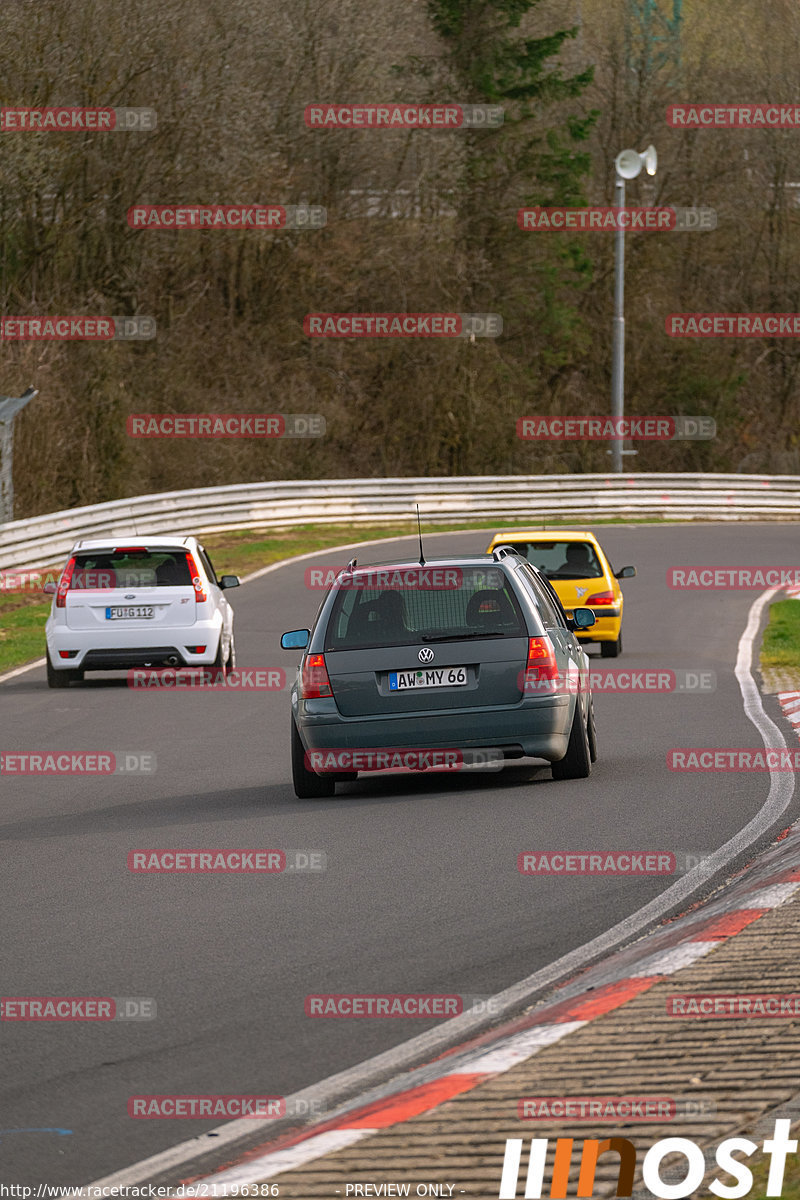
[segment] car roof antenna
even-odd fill
[[[419,506],[417,503],[416,508],[418,528],[419,545],[420,555],[419,564],[424,567],[425,563],[422,540],[420,519]]]

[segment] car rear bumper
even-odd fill
[[[518,754],[520,746],[525,755],[553,761],[561,759],[566,752],[573,709],[572,697],[564,695],[535,701],[527,700],[513,707],[464,709],[441,712],[406,713],[399,715],[344,717],[338,711],[333,700],[299,701],[293,708],[299,731],[307,750],[365,749],[457,749],[506,748]]]
[[[72,630],[65,624],[48,622],[46,629],[47,644],[53,668],[68,670],[121,670],[147,666],[179,666],[212,665],[216,659],[222,627],[222,617],[182,627],[144,628],[122,631],[117,624],[103,637],[104,630]],[[188,646],[204,645],[204,651],[198,654],[190,653]],[[60,651],[77,651],[73,658],[60,658]]]

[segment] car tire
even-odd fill
[[[83,671],[75,669],[71,670],[58,670],[53,667],[48,650],[46,653],[46,670],[48,687],[53,688],[64,688],[69,686],[73,682],[77,682],[83,679]]]
[[[227,657],[223,661],[223,635],[221,632],[217,653],[213,664],[213,668],[220,671],[223,678],[226,678],[230,671],[234,669],[235,665],[235,649],[232,635]]]
[[[597,738],[593,702],[590,705],[589,716],[587,722],[587,734],[590,758],[591,763],[596,762],[598,757],[597,748]]]
[[[576,702],[574,715],[566,754],[563,759],[551,764],[552,776],[554,780],[578,779],[588,777],[591,771],[590,747],[586,723],[583,718],[579,703]]]
[[[614,658],[619,656],[622,652],[622,638],[620,633],[619,637],[614,641],[606,641],[600,642],[601,658]]]
[[[331,776],[321,776],[308,769],[305,764],[305,749],[293,718],[291,724],[291,750],[292,778],[295,794],[300,799],[316,799],[329,798],[335,794],[335,779]]]

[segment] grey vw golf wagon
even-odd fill
[[[291,695],[291,752],[294,789],[299,798],[319,798],[334,795],[336,781],[353,781],[360,770],[374,770],[396,762],[420,769],[437,764],[436,753],[466,754],[489,748],[504,759],[530,756],[550,761],[554,779],[586,778],[596,757],[596,738],[587,659],[572,630],[591,627],[595,619],[591,610],[576,607],[569,621],[546,577],[510,548],[500,546],[490,556],[482,555],[360,566],[354,560],[339,574],[322,602],[313,629],[294,630],[281,636],[282,648],[304,650]]]

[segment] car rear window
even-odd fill
[[[444,640],[485,636],[527,636],[527,630],[517,597],[505,572],[493,567],[455,567],[433,568],[436,573],[426,578],[425,568],[380,568],[352,575],[352,583],[339,584],[329,619],[325,641],[326,650],[352,649],[370,646],[412,644],[427,640]],[[387,580],[385,586],[379,586],[382,572]]]
[[[122,588],[182,586],[192,587],[192,577],[185,550],[145,550],[137,550],[82,553],[75,555],[75,566],[70,583],[70,590],[90,590]]]
[[[551,579],[568,580],[603,577],[603,571],[592,544],[584,541],[551,541],[529,541],[502,543],[512,545],[516,551]]]

